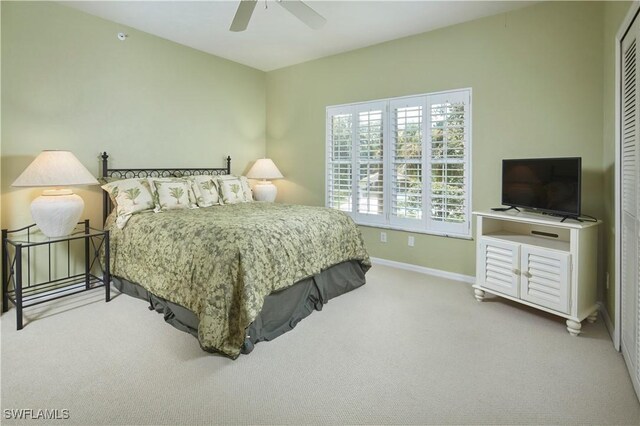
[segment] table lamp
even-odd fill
[[[254,197],[257,201],[267,201],[272,202],[275,200],[277,193],[277,188],[268,180],[284,178],[283,176],[271,159],[265,158],[257,160],[247,174],[247,178],[254,179],[262,179],[253,187]]]
[[[41,152],[13,183],[12,187],[54,187],[54,189],[44,190],[43,194],[32,201],[31,206],[31,215],[36,224],[44,235],[48,237],[60,237],[69,235],[75,227],[84,209],[84,203],[81,197],[75,194],[69,189],[63,187],[79,185],[94,185],[99,183],[71,152],[58,150],[46,150]]]

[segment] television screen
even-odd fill
[[[559,215],[574,216],[579,216],[581,204],[580,198],[581,188],[581,158],[577,157],[570,158],[518,159],[503,159],[502,180],[502,204],[507,206],[520,207]]]

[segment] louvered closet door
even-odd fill
[[[640,296],[638,288],[638,281],[640,274],[639,257],[640,251],[640,201],[639,152],[638,136],[639,122],[639,100],[638,89],[639,79],[638,48],[637,43],[640,26],[637,17],[622,42],[622,77],[621,109],[622,113],[621,128],[620,170],[621,194],[621,266],[621,349],[631,375],[636,391],[640,396]]]
[[[564,313],[569,313],[569,301],[570,277],[570,253],[556,252],[549,250],[540,250],[530,246],[522,246],[521,251],[521,269],[520,298],[527,301]]]
[[[493,239],[489,238],[482,238],[480,242],[480,248],[482,255],[481,267],[482,286],[501,293],[518,298],[520,273],[519,268],[519,245]]]

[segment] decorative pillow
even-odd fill
[[[196,198],[197,203],[199,207],[208,207],[219,204],[219,198],[218,187],[215,177],[208,175],[199,175],[197,176],[193,176],[188,179],[191,181]]]
[[[247,199],[241,178],[231,175],[226,175],[217,177],[220,200],[221,204],[232,204],[250,201],[252,200],[251,198]]]
[[[185,179],[175,178],[149,178],[153,194],[153,198],[155,205],[154,212],[158,212],[175,209],[197,208],[196,199],[189,181]]]
[[[118,180],[104,185],[101,187],[109,193],[116,210],[116,224],[119,228],[123,228],[132,215],[138,213],[154,209],[154,203],[151,189],[146,179],[133,178],[129,179]]]
[[[252,191],[247,178],[246,176],[241,176],[240,179],[242,187],[245,197],[245,201],[249,202],[253,200]]]

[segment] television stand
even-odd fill
[[[511,207],[501,207],[491,208],[492,211],[497,211],[504,212],[512,210],[512,209],[518,211],[516,212],[520,212],[520,211],[517,207],[513,206],[509,206]]]
[[[487,292],[564,318],[569,333],[574,336],[581,334],[581,322],[586,319],[590,322],[596,321],[598,311],[597,296],[597,270],[598,226],[601,222],[565,222],[562,216],[543,215],[530,213],[474,212],[476,219],[476,257],[476,281],[473,286],[476,299],[482,302]]]

